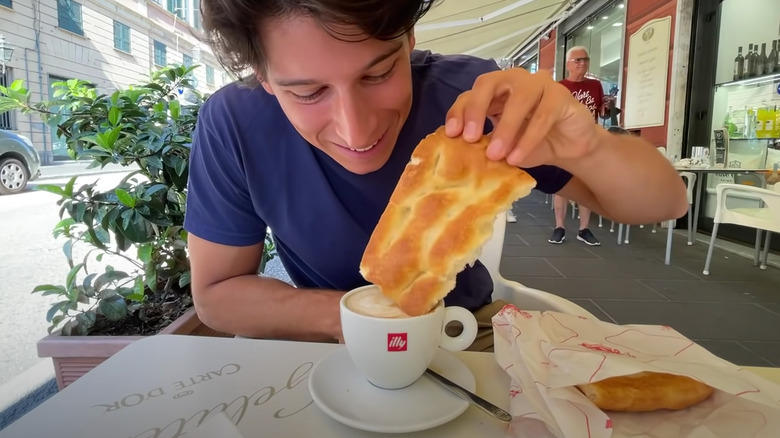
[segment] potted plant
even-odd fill
[[[70,268],[64,283],[37,286],[32,293],[59,297],[46,314],[50,335],[38,342],[39,357],[53,357],[58,385],[62,388],[122,348],[140,337],[160,333],[191,333],[205,335],[223,335],[207,328],[197,319],[189,290],[190,268],[187,250],[187,233],[183,228],[191,137],[200,107],[205,99],[192,87],[191,74],[195,66],[170,66],[153,72],[148,83],[101,95],[86,81],[74,79],[53,84],[55,100],[33,103],[21,80],[0,89],[0,112],[18,108],[24,113],[36,113],[64,138],[71,158],[91,160],[90,167],[103,167],[111,163],[126,167],[129,173],[115,186],[106,188],[94,183],[77,185],[77,176],[63,185],[43,185],[38,188],[59,195],[60,220],[54,228],[54,238],[64,238],[63,251]],[[277,252],[268,233],[259,274]],[[110,258],[121,261],[125,267],[118,269],[105,261]]]

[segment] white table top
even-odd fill
[[[224,410],[237,424],[239,432],[246,437],[345,437],[388,436],[354,429],[331,419],[314,404],[309,393],[307,377],[314,363],[327,354],[344,345],[244,339],[167,335],[156,335],[135,342],[0,432],[2,438],[58,437],[99,438],[111,437],[154,438],[180,437],[182,433],[196,428],[206,414]],[[508,377],[495,361],[492,354],[459,351],[456,355],[472,370],[477,380],[477,393],[505,409],[509,408]],[[453,421],[433,429],[402,435],[406,437],[446,436],[451,437],[504,437],[507,426],[474,407],[470,407]]]
[[[333,350],[346,347],[341,345],[280,341],[167,335],[156,335],[135,342],[0,432],[0,438],[58,437],[99,438],[107,437],[158,438],[193,436],[205,418],[223,410],[245,437],[348,437],[383,436],[351,428],[330,418],[314,404],[308,390],[307,377],[314,363]],[[477,380],[477,393],[502,408],[509,409],[509,379],[490,353],[460,352],[455,355],[471,369]],[[470,406],[460,417],[434,429],[402,435],[406,437],[446,436],[451,437],[505,437],[507,425]],[[749,368],[768,379],[780,383],[780,368]]]

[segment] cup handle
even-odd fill
[[[456,306],[444,307],[445,313],[444,318],[444,322],[442,326],[441,348],[450,351],[460,351],[469,347],[476,338],[478,326],[475,316],[465,308]],[[457,337],[452,337],[446,334],[445,329],[448,324],[453,321],[457,321],[461,323],[463,327],[462,332]]]

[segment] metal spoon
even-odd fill
[[[428,368],[425,372],[435,380],[435,381],[471,404],[477,407],[501,421],[505,422],[509,422],[512,420],[512,416],[504,410],[462,387],[443,376]]]

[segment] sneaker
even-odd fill
[[[565,238],[565,230],[566,229],[558,227],[560,228],[555,228],[551,236],[548,240],[549,243],[556,244],[560,244],[564,242]]]
[[[578,240],[583,242],[588,245],[593,246],[598,246],[602,244],[593,234],[588,228],[579,231],[577,238]]]
[[[516,223],[517,221],[517,219],[515,215],[512,210],[507,210],[506,215],[506,222],[509,223]]]

